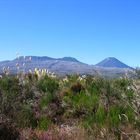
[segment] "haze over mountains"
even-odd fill
[[[0,62],[0,73],[2,73],[4,67],[9,67],[10,69],[11,74],[15,74],[19,71],[23,71],[27,72],[30,70],[28,69],[35,70],[33,69],[38,68],[42,69],[45,68],[52,72],[53,72],[59,75],[72,74],[84,74],[99,75],[112,77],[117,76],[131,75],[134,73],[132,68],[113,57],[109,57],[95,65],[89,65],[81,62],[76,59],[71,57],[57,58],[53,58],[45,56],[44,57],[32,56],[28,56],[24,57],[22,56],[20,57],[15,59],[11,61],[4,61]],[[19,69],[18,71],[17,66],[18,64]]]

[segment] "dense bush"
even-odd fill
[[[43,77],[38,83],[38,86],[40,90],[44,92],[48,92],[53,93],[58,90],[59,86],[59,84],[56,79],[51,78],[47,76]]]
[[[77,75],[62,77],[59,78],[48,75],[38,78],[38,76],[33,74],[26,74],[28,75],[9,76],[5,76],[0,79],[0,114],[2,114],[7,118],[12,119],[12,124],[16,124],[14,126],[5,121],[0,123],[0,139],[13,139],[9,137],[13,135],[16,140],[18,137],[18,130],[22,129],[25,133],[27,129],[31,129],[35,134],[32,136],[28,136],[31,138],[35,137],[39,137],[37,133],[43,133],[45,134],[54,128],[54,131],[59,130],[51,135],[56,135],[56,133],[61,137],[59,133],[64,133],[62,128],[66,126],[68,127],[77,127],[86,130],[83,132],[96,138],[102,137],[108,139],[112,136],[118,139],[124,134],[130,133],[135,135],[140,132],[140,116],[139,107],[140,101],[139,88],[139,80],[137,79],[118,78],[112,79],[106,79],[98,77],[88,76],[81,76]],[[65,133],[70,131],[74,132],[74,130],[68,129]],[[49,137],[49,133],[47,133],[47,138]]]

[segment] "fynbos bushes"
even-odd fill
[[[35,74],[30,73],[26,75],[10,76],[5,76],[0,79],[0,114],[4,115],[6,120],[10,120],[13,122],[9,124],[9,121],[0,121],[0,139],[17,139],[19,135],[19,129],[20,131],[20,139],[24,140],[27,134],[29,139],[42,139],[43,136],[48,140],[55,137],[55,139],[64,137],[72,139],[76,138],[83,139],[78,136],[79,132],[75,130],[80,130],[85,134],[79,134],[83,137],[89,139],[94,136],[95,139],[111,139],[112,137],[115,139],[120,139],[125,136],[125,137],[135,139],[139,138],[140,128],[140,116],[139,111],[140,97],[138,87],[139,80],[137,78],[135,79],[119,78],[115,79],[106,79],[97,77],[89,76],[81,76],[77,75],[57,78],[53,76],[44,74],[40,78],[39,73]],[[69,133],[73,133],[77,136],[72,138],[73,137]],[[30,130],[29,134],[26,130]],[[135,87],[135,82],[137,84]]]

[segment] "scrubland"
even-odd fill
[[[55,74],[47,73],[43,70],[37,70],[37,69],[33,72],[29,72],[28,74],[20,73],[16,75],[12,76],[5,74],[0,77],[0,140],[70,140],[140,140],[140,80],[139,76],[130,79],[126,77],[114,78],[107,78],[85,75],[73,75],[62,77],[55,76]]]

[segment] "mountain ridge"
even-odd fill
[[[23,60],[21,61],[25,60],[24,61],[28,60],[32,61],[31,60],[37,61],[41,61],[54,60],[68,61],[79,62],[81,62],[76,59],[77,58],[72,57],[68,57],[58,58],[54,58],[46,56],[21,56],[13,60],[18,61]],[[13,61],[12,59],[11,61]]]
[[[2,73],[3,69],[3,67],[9,67],[12,74],[16,74],[18,70],[16,65],[18,64],[20,71],[24,71],[28,73],[29,69],[33,70],[36,68],[42,69],[44,68],[59,75],[74,74],[86,74],[95,75],[108,76],[112,77],[113,76],[122,76],[126,74],[126,72],[131,73],[132,73],[132,69],[129,66],[125,65],[123,66],[128,66],[123,68],[121,67],[114,67],[114,64],[113,67],[107,67],[96,65],[91,65],[81,62],[78,60],[72,57],[54,58],[49,57],[45,56],[26,56],[24,57],[22,56],[10,61],[1,61],[0,64],[0,73]],[[115,58],[110,57],[106,60],[117,60],[117,62],[119,61],[119,63],[123,64],[122,62],[118,60]],[[107,62],[109,61],[105,61]]]

